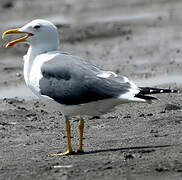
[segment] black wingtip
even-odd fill
[[[135,97],[149,101],[158,100],[160,99],[157,98],[152,96],[148,96],[140,94],[136,94],[138,95],[135,95]]]
[[[145,87],[139,87],[140,89],[140,94],[146,95],[144,94],[154,94],[169,93],[181,93],[182,91],[178,89],[165,89],[159,88]]]
[[[172,88],[171,93],[181,93],[182,91],[180,90],[173,90]]]

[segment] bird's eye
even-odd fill
[[[34,29],[39,29],[40,27],[40,25],[36,25],[35,24]]]

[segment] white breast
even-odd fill
[[[29,60],[27,56],[23,57],[25,58],[24,69],[24,75],[25,81],[27,85],[33,92],[35,94],[39,97],[40,97],[40,91],[39,82],[42,77],[43,77],[42,74],[41,70],[42,64],[46,62],[47,61],[49,61],[59,54],[53,51],[48,53],[38,55],[33,58],[34,59],[29,58]]]

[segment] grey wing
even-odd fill
[[[60,54],[53,59],[44,63],[41,68],[41,71],[43,76],[40,80],[39,85],[41,95],[45,95],[50,97],[59,103],[67,105],[74,105],[86,103],[93,101],[101,100],[111,98],[116,98],[120,95],[128,92],[131,87],[130,83],[125,81],[122,76],[116,76],[112,74],[107,78],[103,77],[105,71],[103,71],[97,67],[85,61],[83,61],[76,57],[70,55],[66,55]]]

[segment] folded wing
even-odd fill
[[[123,95],[129,93],[133,87],[131,83],[125,77],[119,76],[112,72],[108,71],[104,71],[93,65],[76,57],[69,55],[61,54],[48,61],[43,64],[41,68],[42,75],[43,77],[39,80],[40,94],[48,96],[53,99],[59,103],[69,105],[73,105],[82,104],[90,102],[95,101],[112,98],[119,98]],[[134,96],[135,94],[131,95]],[[139,90],[136,91],[139,92]]]

